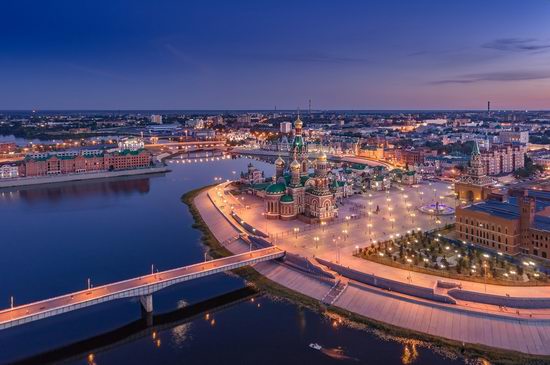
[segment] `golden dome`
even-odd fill
[[[285,162],[281,157],[280,155],[276,160],[275,163],[276,166],[284,166],[285,164]]]
[[[327,160],[327,156],[324,152],[320,155],[319,155],[317,159],[319,160],[317,161],[326,162]]]
[[[295,160],[290,164],[290,168],[293,170],[300,169],[300,163],[296,160]]]
[[[301,129],[303,125],[303,123],[300,118],[299,116],[298,116],[294,124],[295,128],[297,128]]]

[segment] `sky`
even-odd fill
[[[0,1],[0,110],[150,109],[306,109],[310,98],[313,109],[484,109],[490,99],[493,109],[550,109],[550,0],[364,0],[360,1],[210,0],[70,0]]]

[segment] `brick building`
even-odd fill
[[[516,197],[510,197],[508,201],[490,200],[465,207],[458,207],[456,211],[456,220],[455,231],[457,238],[465,242],[477,245],[510,255],[524,254],[546,259],[550,259],[550,251],[549,247],[550,241],[550,193],[530,190],[524,192],[524,196]]]
[[[11,153],[16,151],[17,147],[18,146],[14,143],[10,142],[3,142],[5,143],[0,143],[0,154],[6,154]]]
[[[144,149],[132,151],[128,150],[123,151],[107,152],[100,150],[56,153],[28,154],[19,169],[19,176],[45,176],[55,174],[84,173],[84,172],[105,171],[131,169],[149,167],[152,163],[152,154]]]

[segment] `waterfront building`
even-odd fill
[[[525,190],[522,196],[510,197],[503,201],[491,200],[463,207],[458,207],[456,211],[456,218],[455,233],[457,238],[467,243],[472,243],[496,251],[511,255],[523,254],[546,259],[550,259],[550,192],[544,192],[533,190]]]
[[[138,138],[122,138],[118,143],[119,152],[120,151],[128,150],[133,151],[139,150],[144,148],[144,143],[142,139]]]
[[[19,168],[17,165],[12,163],[13,164],[4,164],[0,166],[0,179],[14,178],[19,176]]]
[[[459,181],[455,185],[455,192],[459,200],[466,202],[471,202],[485,200],[491,190],[493,183],[492,179],[486,175],[477,141],[474,141],[474,145],[467,170],[466,174],[461,176]]]
[[[57,152],[48,153],[28,154],[19,168],[19,175],[28,177],[33,176],[45,176],[57,174],[63,174],[120,170],[150,167],[152,163],[152,155],[149,151],[142,149],[137,150],[116,150],[112,152],[108,152],[101,150],[88,150]]]

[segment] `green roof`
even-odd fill
[[[140,149],[136,150],[133,150],[135,151],[129,150],[125,150],[118,152],[120,151],[115,152],[115,154],[122,155],[139,155],[145,149]]]
[[[268,194],[281,194],[285,192],[286,190],[286,185],[281,183],[275,183],[277,184],[272,184],[267,187],[266,192]]]
[[[257,184],[252,184],[251,187],[252,189],[257,190],[264,190],[272,183],[259,183]]]
[[[351,168],[357,170],[364,170],[367,166],[365,164],[355,163],[353,164],[352,164]]]
[[[286,203],[294,202],[294,200],[292,196],[290,195],[283,195],[280,200],[281,202]]]

